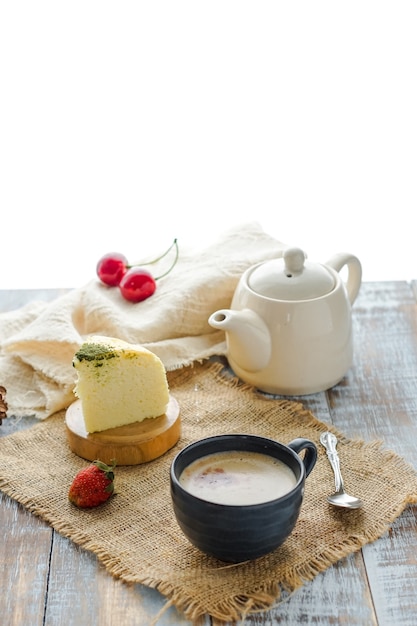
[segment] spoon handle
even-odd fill
[[[320,437],[320,441],[322,445],[326,448],[327,455],[332,468],[334,473],[335,481],[335,488],[336,492],[342,491],[344,486],[342,477],[340,469],[340,462],[338,454],[336,448],[337,442],[337,438],[333,433],[329,432],[324,432]]]

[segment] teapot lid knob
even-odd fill
[[[302,249],[293,247],[286,249],[283,255],[284,260],[285,264],[285,271],[288,277],[290,277],[303,271],[305,261],[306,257],[305,253]]]

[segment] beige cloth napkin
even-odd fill
[[[73,355],[86,336],[97,334],[121,338],[129,342],[142,344],[160,357],[168,371],[206,359],[213,355],[225,353],[224,332],[212,330],[208,323],[208,317],[216,310],[230,306],[234,290],[241,275],[248,267],[264,260],[281,256],[285,245],[263,231],[257,222],[240,225],[222,234],[216,242],[199,252],[183,252],[179,240],[180,254],[178,263],[169,275],[159,281],[153,297],[138,304],[129,303],[122,298],[118,289],[106,287],[95,279],[81,288],[73,290],[50,303],[33,302],[18,310],[0,315],[0,384],[6,387],[10,415],[33,415],[43,419],[74,402],[75,371],[72,366]]]

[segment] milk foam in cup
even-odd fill
[[[273,500],[282,496],[292,490],[297,481],[294,473],[289,466],[280,460],[268,455],[250,451],[240,451],[232,450],[210,454],[196,460],[186,467],[180,477],[179,482],[189,493],[208,501],[228,505],[250,505]]]

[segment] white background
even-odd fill
[[[94,277],[96,261],[103,253],[117,249],[133,261],[165,249],[176,236],[184,247],[200,247],[214,240],[218,233],[242,222],[255,220],[281,241],[303,247],[311,259],[324,262],[335,252],[345,250],[356,254],[363,262],[364,280],[417,279],[417,258],[414,221],[417,203],[417,2],[344,2],[180,1],[29,1],[0,3],[0,288],[80,286]]]

